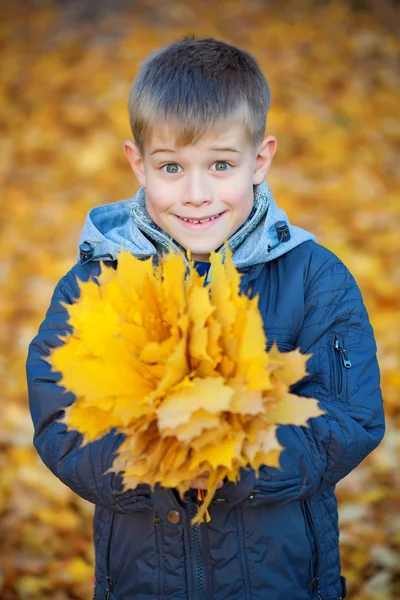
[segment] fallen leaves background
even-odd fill
[[[390,2],[351,2],[240,0],[193,0],[190,5],[182,1],[130,0],[66,3],[35,0],[15,0],[0,7],[0,195],[1,217],[0,319],[0,386],[2,398],[0,433],[0,595],[2,600],[74,599],[89,600],[92,596],[93,560],[91,522],[93,507],[75,496],[44,467],[31,446],[32,426],[28,411],[24,368],[27,347],[45,313],[55,284],[74,262],[79,232],[86,212],[91,206],[131,197],[138,187],[122,153],[122,141],[130,135],[126,108],[129,86],[140,62],[153,50],[184,34],[211,35],[244,47],[256,55],[269,81],[274,95],[268,129],[278,137],[279,147],[268,181],[277,200],[296,224],[311,230],[350,267],[361,287],[377,336],[388,427],[387,435],[378,450],[337,487],[340,501],[342,558],[352,600],[384,600],[400,598],[400,414],[399,323],[400,293],[400,212],[398,152],[400,143],[399,98],[399,41],[395,31],[400,9]]]

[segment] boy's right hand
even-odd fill
[[[209,472],[204,472],[206,473],[203,473],[197,478],[192,481],[190,487],[194,489],[199,489],[206,490],[207,488],[207,480],[210,474]],[[223,480],[221,480],[218,484],[217,489],[220,489],[223,485]]]

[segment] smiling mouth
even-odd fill
[[[193,219],[187,218],[177,215],[179,219],[183,220],[183,221],[195,224],[199,224],[204,223],[215,220],[216,219],[223,214],[224,211],[215,215],[201,219]]]

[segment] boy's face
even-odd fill
[[[146,207],[153,221],[183,247],[190,251],[193,259],[207,261],[210,253],[220,247],[248,218],[253,206],[253,186],[263,181],[276,148],[276,139],[269,135],[257,149],[248,140],[244,126],[237,123],[216,133],[207,132],[194,144],[177,148],[174,139],[173,132],[168,129],[153,135],[142,156],[132,142],[125,142],[125,153],[139,181],[146,188]]]

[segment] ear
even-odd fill
[[[124,141],[124,152],[130,164],[133,171],[139,182],[141,186],[145,186],[145,177],[143,159],[139,150],[136,144],[129,140]]]
[[[261,143],[257,151],[256,160],[256,165],[255,169],[253,173],[253,185],[260,184],[264,180],[267,173],[271,165],[273,157],[275,153],[277,146],[277,139],[273,136],[267,136]]]

